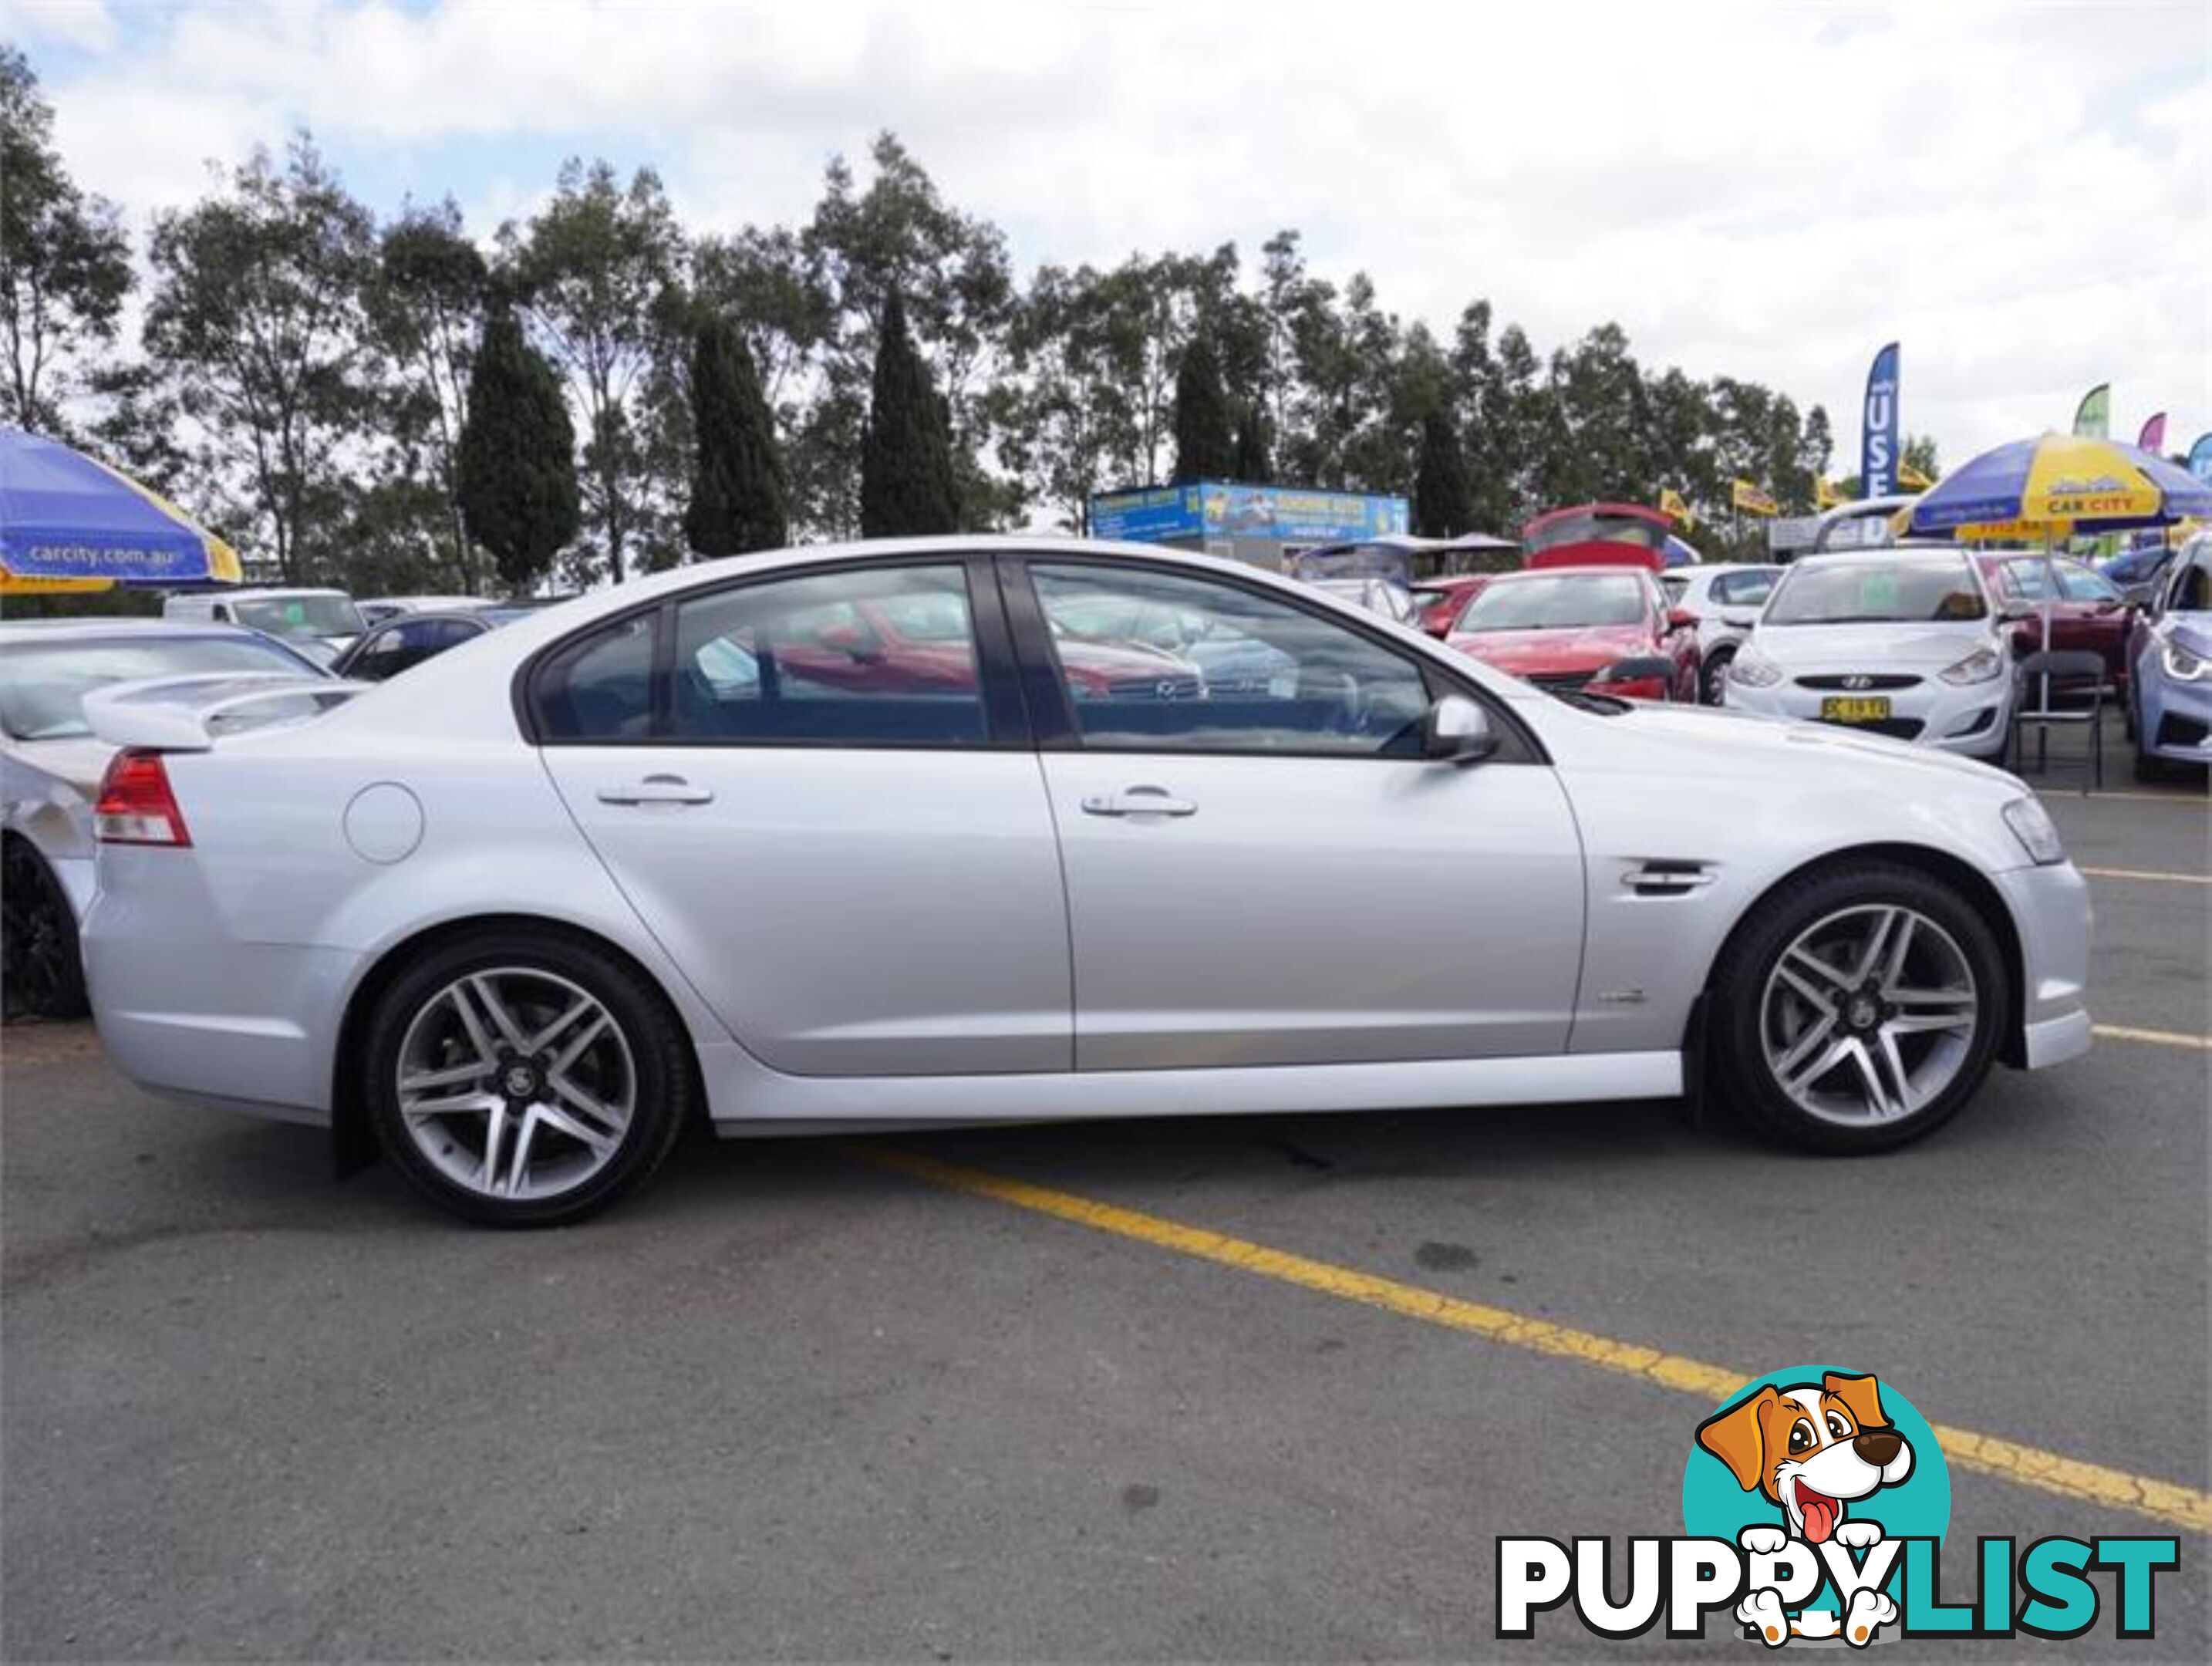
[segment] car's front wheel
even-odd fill
[[[2008,972],[1998,942],[1978,909],[1953,887],[1917,868],[1870,860],[1838,864],[1790,881],[1759,905],[1724,952],[1711,992],[1713,1063],[1723,1096],[1762,1130],[1805,1147],[1844,1154],[1887,1150],[1926,1134],[1953,1116],[1977,1089],[1991,1064],[2008,1004]]]
[[[49,865],[27,838],[10,833],[0,859],[0,982],[6,1010],[58,1019],[82,1018],[88,1011],[76,922],[70,900]]]
[[[504,930],[446,944],[409,966],[381,995],[366,1046],[372,1119],[382,1149],[410,1181],[434,1201],[469,1219],[504,1227],[562,1225],[596,1212],[645,1180],[663,1161],[688,1112],[692,1092],[687,1038],[659,992],[629,966],[587,942],[554,932]]]
[[[1702,663],[1699,681],[1703,704],[1717,707],[1723,704],[1729,667],[1734,656],[1731,653],[1717,652]]]

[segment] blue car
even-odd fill
[[[2187,543],[2169,566],[2150,607],[2139,617],[2128,645],[2132,677],[2129,724],[2136,740],[2137,775],[2156,778],[2172,764],[2212,764],[2212,534],[2200,534]]]

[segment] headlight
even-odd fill
[[[2179,680],[2195,682],[2212,678],[2212,661],[2193,653],[2169,637],[2161,645],[2161,660],[2166,674]]]
[[[2009,829],[2033,861],[2039,865],[2053,865],[2065,860],[2065,852],[2059,835],[2041,803],[2030,795],[2010,801],[2003,806],[2002,815]]]
[[[1748,687],[1761,688],[1772,686],[1781,679],[1779,669],[1764,656],[1747,649],[1740,654],[1731,661],[1729,674],[1730,680]]]
[[[1988,682],[1999,677],[2004,672],[2006,662],[2003,658],[1990,648],[1978,649],[1940,672],[1941,679],[1950,684],[1963,685]]]

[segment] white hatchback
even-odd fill
[[[1729,670],[1723,703],[1734,708],[1843,726],[1986,760],[2002,757],[2014,694],[2003,619],[1969,556],[1949,545],[1904,545],[1807,556],[1789,569]]]

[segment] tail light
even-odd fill
[[[160,753],[123,751],[112,758],[102,780],[94,816],[97,838],[102,842],[189,847],[191,842]]]

